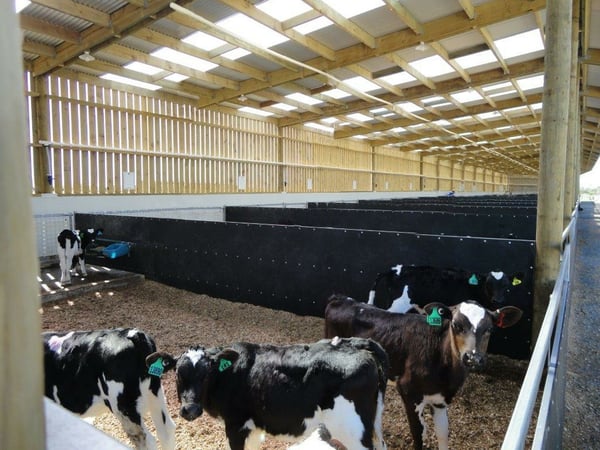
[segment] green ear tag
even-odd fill
[[[163,374],[164,370],[164,368],[162,362],[162,358],[158,358],[155,362],[150,365],[148,371],[149,374],[154,376],[159,377]]]
[[[515,286],[519,285],[523,282],[521,280],[515,277],[514,279],[513,277],[512,285]]]
[[[474,273],[469,279],[468,281],[469,285],[473,285],[475,286],[479,284],[477,276]]]
[[[218,368],[219,372],[222,372],[226,370],[230,367],[232,366],[232,362],[228,360],[224,359],[221,359],[219,362],[219,366]]]
[[[442,324],[442,318],[439,313],[437,308],[433,308],[431,312],[427,317],[427,323],[431,326],[441,326]]]

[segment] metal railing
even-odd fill
[[[566,331],[565,324],[572,269],[572,259],[575,253],[578,204],[571,217],[571,221],[563,233],[561,262],[558,274],[530,361],[501,449],[506,450],[520,450],[524,448],[543,373],[547,372],[539,409],[532,449],[560,448],[564,418],[564,401],[566,349],[562,348],[563,342],[566,346]]]

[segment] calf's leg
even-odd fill
[[[175,447],[175,425],[169,413],[163,390],[159,387],[156,396],[152,391],[148,392],[147,400],[151,416],[156,429],[156,433],[163,450],[173,450]]]
[[[447,413],[447,409],[445,405],[434,405],[433,412],[433,418],[436,436],[437,437],[438,445],[439,450],[448,450],[449,446],[449,426]]]

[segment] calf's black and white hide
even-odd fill
[[[392,313],[342,295],[332,295],[329,300],[325,313],[325,336],[358,336],[375,340],[386,350],[390,363],[389,378],[396,381],[397,389],[402,398],[408,419],[415,449],[421,450],[426,432],[423,414],[425,407],[432,406],[435,430],[440,450],[448,450],[448,426],[447,407],[465,381],[469,370],[481,368],[485,362],[488,343],[492,329],[509,327],[515,324],[523,314],[519,308],[508,306],[491,312],[472,300],[450,307],[438,303],[427,305],[424,309],[428,315]]]
[[[44,350],[45,395],[70,411],[83,417],[91,417],[110,411],[116,416],[128,436],[137,449],[157,449],[156,441],[144,425],[143,416],[149,411],[156,428],[157,435],[163,450],[175,449],[175,425],[169,414],[159,375],[149,375],[145,361],[146,357],[157,350],[152,338],[145,333],[136,329],[114,329],[96,331],[47,332],[42,334]]]
[[[60,280],[61,284],[66,285],[71,283],[71,270],[75,268],[79,264],[79,269],[82,276],[87,276],[85,261],[86,248],[99,236],[103,234],[103,229],[74,230],[65,229],[57,236],[57,250],[61,272],[61,276]]]
[[[311,344],[282,346],[236,343],[226,348],[204,348],[199,346],[191,348],[177,358],[165,353],[154,353],[147,358],[147,365],[160,363],[167,369],[176,369],[178,396],[181,403],[180,415],[191,422],[204,412],[223,421],[231,450],[258,450],[263,433],[292,442],[308,437],[321,423],[350,450],[385,449],[382,433],[382,413],[387,379],[388,359],[382,348],[372,340],[355,338],[349,339],[333,338]]]
[[[467,300],[472,300],[476,301],[486,308],[493,309],[509,305],[511,300],[511,294],[514,288],[522,283],[523,273],[509,274],[499,270],[482,273],[477,273],[457,268],[441,268],[429,266],[416,266],[399,264],[377,275],[369,293],[368,303],[395,313],[421,312],[424,306],[433,302],[439,302],[449,306],[455,305]]]
[[[320,424],[318,428],[305,440],[288,448],[288,450],[347,450],[347,448],[340,442],[336,439],[333,439],[324,424]]]

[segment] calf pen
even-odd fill
[[[533,241],[436,235],[360,229],[221,222],[214,222],[88,214],[76,214],[75,221],[78,228],[103,227],[108,238],[134,243],[130,257],[111,260],[91,257],[89,262],[143,274],[150,279],[194,292],[199,292],[233,301],[245,302],[304,315],[323,316],[326,300],[333,293],[343,293],[365,301],[376,272],[401,262],[446,267],[459,265],[480,272],[501,268],[508,272],[523,272],[523,282],[514,291],[511,303],[524,310],[524,317],[516,327],[496,333],[491,339],[489,351],[524,360],[529,357],[531,337],[531,311],[535,249]]]

